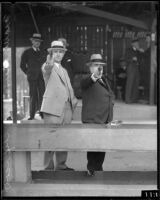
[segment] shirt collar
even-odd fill
[[[137,50],[134,46],[133,49],[135,52]]]
[[[36,47],[32,46],[33,50],[37,52],[37,49],[39,51],[41,49],[37,48],[34,48]]]
[[[60,63],[54,62],[56,63],[54,63],[57,68],[60,68]]]

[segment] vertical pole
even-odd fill
[[[150,67],[150,96],[149,101],[151,106],[152,105],[154,104],[154,94],[155,90],[154,92],[155,82],[155,66],[154,66],[156,61],[155,60],[155,44],[154,44],[155,42],[152,37],[153,35],[154,33],[155,35],[156,29],[155,31],[156,27],[155,29],[156,25],[156,18],[154,18],[151,31],[151,52]]]
[[[125,38],[122,39],[123,43],[123,55],[122,53],[123,57],[125,57],[126,49],[126,42]]]
[[[15,4],[12,4],[11,7],[11,55],[12,71],[12,100],[13,116],[13,123],[17,124],[17,104],[16,87],[16,35],[15,18]]]
[[[104,41],[103,42],[104,46],[103,47],[104,57],[106,60],[106,61],[108,65],[108,60],[107,56],[108,58],[108,53],[107,49],[108,45],[108,26],[107,24],[104,28],[104,33],[103,31],[104,35]],[[107,74],[107,65],[105,71]]]
[[[111,72],[113,75],[113,61],[114,57],[113,44],[113,38],[111,38]]]

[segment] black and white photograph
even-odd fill
[[[31,2],[6,2],[0,3],[1,23],[1,96],[2,118],[1,122],[2,132],[2,177],[1,198],[14,197],[103,197],[109,198],[120,197],[136,197],[150,199],[159,199],[160,179],[159,157],[160,145],[158,131],[158,90],[159,84],[158,55],[159,41],[158,43],[159,1],[53,1]]]

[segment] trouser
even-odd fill
[[[30,101],[30,117],[33,118],[34,118],[36,111],[40,110],[42,102],[43,96],[45,89],[45,84],[43,78],[39,78],[36,80],[30,80],[28,81],[29,85],[29,89]]]
[[[70,124],[72,119],[72,113],[71,104],[68,102],[66,102],[62,115],[60,117],[52,115],[45,113],[44,114],[44,121],[45,123],[58,124]],[[61,152],[45,152],[45,158],[47,162],[46,164],[48,168],[54,168],[54,163],[53,159],[54,153],[55,153],[56,161],[56,163],[55,170],[62,169],[66,168],[67,152],[63,151],[63,153],[61,150]]]
[[[134,66],[130,65],[128,71],[127,75],[126,90],[125,99],[126,103],[132,103],[137,102],[138,98],[139,88],[138,90],[139,84],[139,80],[140,76],[139,72],[139,68],[138,66]]]
[[[87,161],[88,159],[87,168],[88,170],[101,171],[103,170],[103,167],[102,167],[104,160],[105,156],[105,152],[87,152]]]

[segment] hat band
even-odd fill
[[[53,46],[50,48],[57,48],[64,49],[64,47],[62,46],[60,46],[56,45],[58,46]]]
[[[101,59],[92,59],[91,62],[105,62]]]
[[[33,39],[37,39],[42,40],[41,38],[37,37],[30,37]]]

